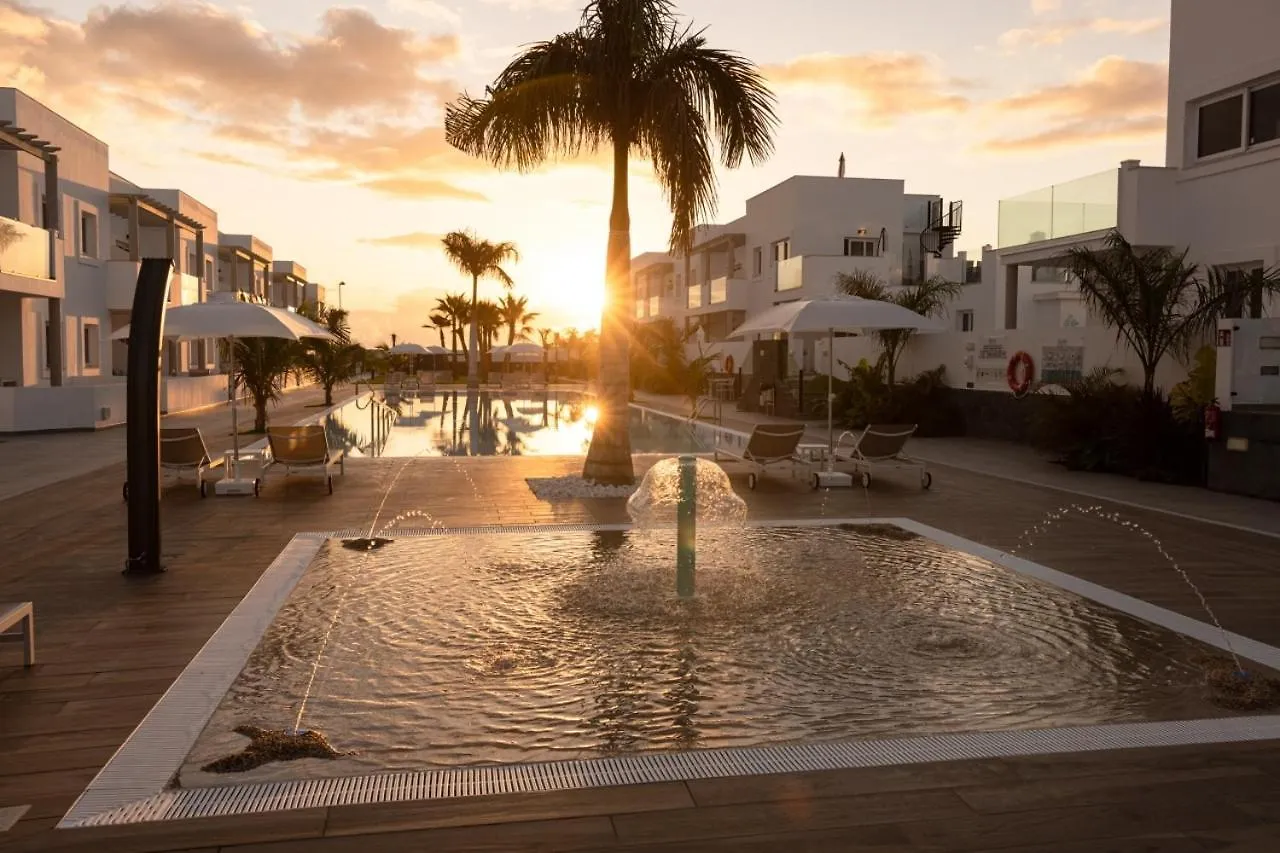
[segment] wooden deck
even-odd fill
[[[534,499],[523,478],[572,472],[574,459],[354,460],[331,498],[315,481],[268,479],[261,499],[199,499],[192,487],[173,489],[164,497],[166,574],[145,580],[120,576],[125,549],[125,508],[120,500],[121,464],[0,502],[0,600],[34,600],[41,665],[24,672],[18,646],[0,646],[0,807],[31,806],[13,828],[0,834],[2,850],[157,851],[161,850],[310,851],[429,850],[838,851],[1007,851],[1021,853],[1280,851],[1280,743],[1225,745],[745,778],[421,803],[349,807],[86,830],[53,831],[60,817],[296,531],[368,526],[390,486],[380,523],[412,509],[431,513],[415,523],[473,524],[614,521],[625,517],[621,501],[546,503]],[[767,480],[752,494],[735,478],[756,518],[906,516],[1000,548],[1011,549],[1025,529],[1068,501],[1058,493],[937,467],[933,492],[885,477],[869,491],[812,493],[799,481]],[[1118,510],[1148,528],[1199,583],[1229,629],[1280,645],[1280,541],[1166,516]],[[1144,538],[1099,519],[1079,519],[1023,552],[1037,561],[1201,619],[1195,598]]]

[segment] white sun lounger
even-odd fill
[[[791,463],[793,477],[798,465],[808,466],[808,462],[800,458],[797,451],[806,426],[800,423],[781,423],[777,424],[759,424],[754,427],[740,454],[726,447],[718,445],[713,452],[713,458],[717,461],[723,456],[745,464],[749,467],[748,488],[755,490],[759,475],[763,475],[770,466]]]
[[[922,489],[929,489],[932,481],[931,474],[927,471],[925,462],[908,456],[904,451],[907,442],[917,429],[917,425],[885,425],[873,424],[867,426],[849,449],[835,448],[835,462],[851,464],[854,474],[860,475],[862,487],[868,487],[872,482],[873,474],[886,470],[907,469],[917,472]]]
[[[273,465],[282,465],[286,471],[286,476],[298,472],[319,473],[325,480],[329,494],[333,493],[333,474],[335,470],[345,474],[344,450],[330,449],[324,426],[320,425],[285,427],[268,427],[268,439]]]

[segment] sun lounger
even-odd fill
[[[176,481],[181,481],[185,475],[193,475],[201,497],[205,497],[207,493],[206,484],[209,473],[225,465],[225,456],[213,457],[210,453],[200,430],[194,427],[160,428],[160,465],[163,472],[171,473]],[[123,492],[124,500],[128,499],[128,483],[125,482]]]
[[[329,494],[333,493],[333,472],[345,473],[344,451],[340,449],[334,450],[329,447],[325,429],[322,425],[268,427],[268,440],[272,457],[271,466],[280,465],[284,467],[287,475],[300,472],[318,473],[325,478]]]
[[[0,641],[21,641],[24,647],[24,666],[30,667],[35,664],[34,610],[31,602],[0,603]]]
[[[760,424],[755,426],[740,454],[724,446],[716,446],[712,456],[718,461],[721,456],[744,463],[749,467],[748,488],[755,489],[760,475],[764,474],[769,467],[781,464],[791,463],[793,476],[798,465],[808,466],[808,462],[800,458],[797,453],[799,443],[805,432],[805,425],[798,423],[783,423],[779,424]]]
[[[881,425],[873,424],[866,427],[858,436],[854,444],[848,450],[836,447],[835,458],[837,463],[850,463],[855,474],[860,476],[863,487],[869,486],[874,472],[890,469],[908,469],[918,472],[922,489],[930,489],[932,478],[923,461],[909,457],[903,450],[916,429],[917,425]]]

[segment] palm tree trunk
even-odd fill
[[[478,313],[477,309],[478,303],[478,276],[473,276],[473,285],[471,305],[470,334],[467,388],[474,389],[479,389],[479,342]]]
[[[626,485],[634,483],[634,470],[631,452],[628,409],[630,394],[629,341],[617,309],[627,304],[630,285],[630,232],[628,170],[628,146],[625,132],[616,131],[614,135],[614,182],[607,255],[605,308],[602,315],[599,342],[599,418],[595,427],[583,470],[583,478],[596,483]]]

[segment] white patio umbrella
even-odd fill
[[[733,331],[728,338],[740,340],[752,335],[785,333],[792,337],[815,339],[825,337],[828,341],[828,466],[834,456],[833,387],[834,363],[834,339],[837,334],[850,335],[889,329],[909,329],[923,332],[942,331],[942,326],[935,321],[894,303],[853,297],[833,297],[823,299],[803,300],[777,305],[761,313]]]
[[[403,342],[397,344],[388,351],[391,355],[428,355],[432,354],[428,348],[416,343]]]
[[[291,340],[312,339],[335,340],[334,336],[324,327],[296,313],[258,303],[227,299],[220,299],[201,303],[181,306],[164,311],[164,338],[174,340],[218,338],[228,339],[230,355],[228,382],[233,434],[233,481],[240,483],[239,453],[238,409],[234,392],[235,338],[271,337]],[[128,339],[130,327],[126,325],[112,334],[112,339]]]

